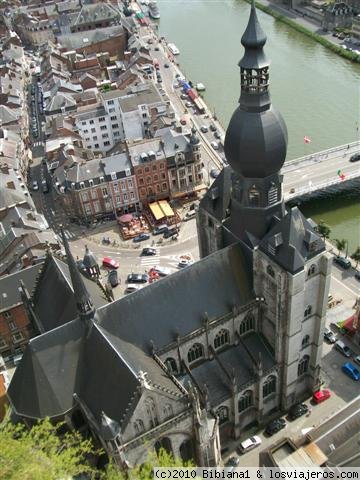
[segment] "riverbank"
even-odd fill
[[[299,32],[309,37],[335,53],[353,62],[360,63],[360,55],[346,50],[339,45],[324,37],[328,35],[324,31],[321,35],[317,32],[321,31],[320,26],[314,24],[300,16],[296,11],[285,8],[281,6],[272,4],[269,0],[255,0],[256,7],[261,10],[293,28]],[[248,3],[251,3],[251,0],[244,0]]]

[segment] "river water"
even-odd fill
[[[357,128],[360,124],[360,98],[359,94],[360,66],[343,59],[312,40],[266,14],[258,10],[258,17],[268,38],[265,48],[267,56],[271,59],[270,76],[270,89],[273,103],[281,112],[287,124],[289,136],[287,160],[356,140],[359,136]],[[181,53],[177,58],[181,69],[190,81],[205,83],[204,99],[215,113],[225,128],[237,103],[240,91],[239,68],[237,64],[244,52],[239,41],[248,21],[250,5],[242,0],[158,0],[161,17],[159,21],[159,32],[169,41],[175,43]],[[323,219],[332,229],[331,238],[348,238],[350,253],[360,244],[360,191],[303,204],[301,208],[304,214],[311,217],[316,221]],[[305,144],[303,140],[305,135],[311,138],[311,144]]]

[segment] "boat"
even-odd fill
[[[177,55],[181,53],[180,52],[176,46],[176,45],[172,43],[168,43],[168,48],[173,55]]]
[[[203,83],[197,83],[196,86],[196,90],[199,91],[205,91],[206,88],[205,87]]]
[[[160,18],[160,14],[158,6],[156,0],[151,0],[148,5],[149,12],[149,16],[154,19],[158,19]]]

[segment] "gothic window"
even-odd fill
[[[302,340],[302,348],[306,348],[309,344],[310,339],[309,335],[305,335],[303,339]]]
[[[248,195],[249,201],[249,205],[254,207],[258,207],[260,204],[260,193],[256,186],[254,184],[249,190]]]
[[[214,342],[214,348],[217,349],[226,345],[230,343],[230,338],[229,331],[225,329],[223,329],[219,331],[215,337]]]
[[[309,267],[308,272],[308,277],[309,277],[314,274],[315,274],[316,270],[316,266],[317,265],[313,264]]]
[[[152,398],[147,398],[145,402],[146,410],[149,420],[151,428],[154,428],[157,424],[158,426],[158,421],[156,413],[156,409],[154,401]]]
[[[171,404],[165,404],[164,407],[163,411],[164,413],[165,418],[171,417],[173,414],[173,409]]]
[[[255,320],[253,314],[248,314],[243,320],[240,324],[239,331],[240,335],[242,335],[247,332],[251,330],[254,330],[255,322]]]
[[[248,390],[239,398],[238,405],[238,411],[239,413],[242,412],[247,409],[253,405],[253,396],[252,391]]]
[[[219,423],[220,425],[228,421],[229,417],[228,407],[224,406],[220,406],[215,412],[219,419]]]
[[[311,305],[308,305],[304,312],[304,318],[305,318],[311,315],[312,311],[312,309]]]
[[[278,190],[276,186],[277,185],[272,185],[268,191],[268,204],[269,206],[274,204],[277,202],[278,198]]]
[[[135,420],[134,424],[133,424],[136,435],[138,435],[144,432],[145,430],[144,424],[142,420],[140,419],[136,419],[138,420]]]
[[[275,275],[275,273],[271,265],[267,265],[267,266],[266,270],[268,274],[272,277],[276,276]]]
[[[173,374],[177,374],[178,372],[177,364],[174,358],[170,357],[165,360],[165,364],[172,375]]]
[[[263,385],[263,398],[265,398],[275,392],[276,392],[276,377],[272,375],[265,380],[265,381]]]
[[[309,358],[311,358],[307,355],[306,355],[302,357],[303,358],[299,361],[298,368],[298,376],[300,376],[304,374],[308,371],[309,363]]]
[[[188,362],[191,363],[195,362],[196,360],[201,359],[204,355],[204,350],[202,345],[198,343],[196,343],[189,349],[188,354]]]

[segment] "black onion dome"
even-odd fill
[[[287,148],[287,129],[284,121],[280,113],[272,106],[269,109],[261,113],[254,113],[245,111],[238,107],[233,114],[226,133],[224,147],[226,157],[233,170],[249,178],[261,178],[270,175],[279,171],[283,165],[285,160]]]
[[[83,258],[83,262],[86,268],[92,268],[96,266],[98,262],[95,256],[89,249],[87,245],[85,247],[85,254]]]

